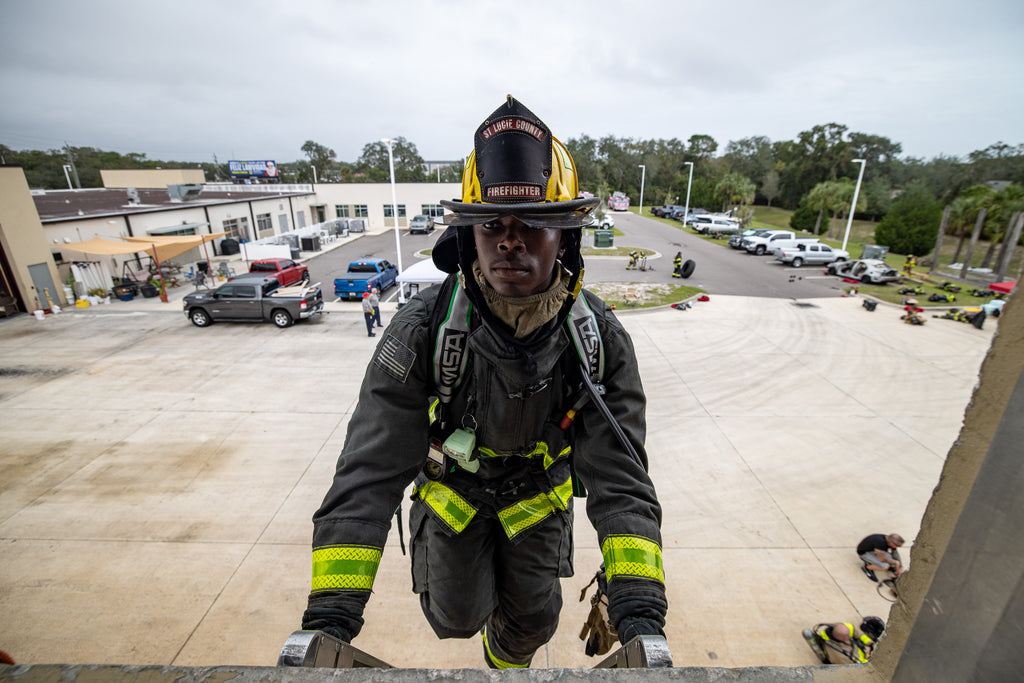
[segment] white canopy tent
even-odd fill
[[[411,286],[412,291],[410,295],[418,290],[420,286],[428,286],[442,282],[447,277],[446,273],[438,269],[430,258],[426,258],[415,263],[404,270],[399,275],[396,280],[405,293],[404,289],[407,284]]]

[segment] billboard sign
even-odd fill
[[[255,160],[243,161],[233,160],[228,162],[229,173],[232,178],[268,178],[279,179],[278,171],[275,160]]]

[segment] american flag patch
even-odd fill
[[[391,335],[387,335],[378,347],[373,360],[374,364],[387,374],[404,383],[407,379],[410,370],[416,358],[416,352],[398,339]]]

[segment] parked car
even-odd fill
[[[743,249],[742,242],[746,238],[763,234],[769,231],[771,229],[763,228],[759,228],[755,229],[749,229],[745,230],[741,233],[735,234],[730,237],[728,241],[729,246],[735,249]]]
[[[808,244],[801,244],[793,248],[785,248],[776,250],[775,259],[798,268],[805,264],[827,264],[837,261],[846,261],[849,257],[848,251],[840,249],[835,249],[827,245],[819,243],[812,243]]]
[[[855,279],[868,284],[883,284],[900,280],[900,273],[895,269],[889,266],[885,261],[873,259],[838,262],[834,262],[828,265],[827,273],[841,277]]]
[[[777,242],[781,243],[781,240],[791,240],[795,238],[795,233],[791,231],[772,229],[760,235],[755,235],[744,239],[742,243],[743,248],[748,252],[759,256],[768,253],[772,253],[774,250],[773,242]]]
[[[349,263],[347,272],[342,277],[334,279],[334,294],[345,300],[360,300],[362,295],[373,287],[377,288],[379,292],[383,292],[396,282],[398,271],[396,266],[381,258],[369,258]]]
[[[615,224],[614,218],[611,215],[606,213],[599,218],[595,216],[593,224],[590,227],[601,229],[612,229]]]
[[[653,215],[660,217],[670,218],[674,217],[677,211],[681,212],[685,210],[685,207],[679,205],[669,204],[667,205],[653,208],[652,211]]]
[[[320,315],[324,305],[322,293],[319,283],[312,285],[306,283],[290,288],[280,287],[277,279],[256,274],[242,276],[230,281],[216,289],[190,294],[183,298],[184,314],[197,327],[205,327],[217,321],[231,321],[248,322],[271,321],[280,328],[288,327],[298,320]]]
[[[741,232],[741,227],[739,222],[727,217],[708,215],[697,216],[693,224],[693,228],[698,232],[705,235],[722,234],[732,235]]]
[[[424,215],[417,215],[412,218],[409,224],[409,234],[429,234],[434,228],[434,221],[432,217]]]
[[[249,273],[267,277],[272,277],[282,286],[289,286],[301,282],[308,282],[310,278],[307,265],[289,259],[281,258],[259,259],[250,263]]]
[[[712,213],[705,209],[697,207],[699,208],[690,208],[688,213],[685,208],[681,208],[673,213],[672,217],[682,222],[686,225],[692,222],[695,217],[709,215]]]

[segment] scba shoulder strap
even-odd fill
[[[464,288],[459,284],[456,275],[446,279],[436,304],[433,316],[436,330],[433,355],[434,363],[434,380],[439,400],[444,404],[448,404],[463,380],[468,360],[468,339],[472,309],[472,303]],[[566,321],[566,327],[576,353],[592,382],[599,383],[603,377],[605,364],[605,353],[595,314],[582,295],[575,299]]]

